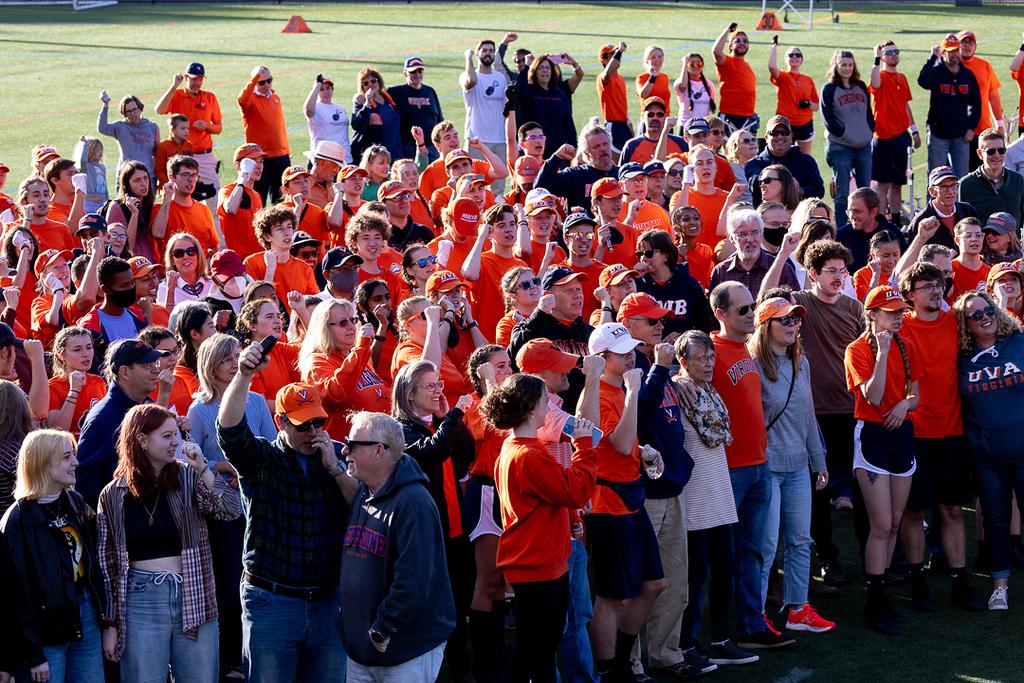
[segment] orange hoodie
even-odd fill
[[[391,388],[375,371],[370,360],[370,339],[365,337],[347,354],[336,351],[329,354],[313,353],[313,365],[309,372],[303,375],[303,380],[314,385],[328,414],[325,429],[333,439],[338,440],[348,435],[350,427],[349,413],[362,410],[390,414]]]

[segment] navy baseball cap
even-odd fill
[[[549,291],[555,286],[563,285],[578,279],[585,281],[589,279],[587,273],[575,272],[566,266],[553,266],[546,271],[542,279],[542,291]]]
[[[11,327],[5,323],[0,323],[0,348],[5,348],[12,345],[18,348],[24,348],[24,341],[17,338]]]
[[[195,77],[205,77],[205,69],[203,64],[196,62],[194,62],[189,64],[188,68],[186,70],[186,74]]]
[[[710,132],[710,127],[707,121],[702,117],[694,116],[687,120],[685,126],[685,133],[705,132]]]
[[[322,271],[325,271],[342,266],[350,261],[357,266],[362,265],[363,261],[362,257],[355,254],[346,247],[339,246],[328,250],[321,262]]]
[[[643,168],[646,175],[663,174],[667,173],[665,166],[661,161],[653,160],[644,164]]]
[[[159,351],[143,341],[136,339],[121,339],[110,346],[107,353],[108,363],[112,373],[116,374],[119,368],[129,365],[154,362],[169,355],[169,351]]]
[[[99,232],[105,232],[107,228],[107,223],[104,217],[98,213],[87,213],[80,218],[75,234],[84,230],[89,230]]]
[[[318,247],[323,244],[323,242],[312,237],[309,233],[302,231],[298,231],[294,233],[291,251],[293,252],[299,247],[307,245],[314,245]]]
[[[643,166],[636,162],[629,162],[619,167],[618,179],[621,181],[630,178],[645,175]]]
[[[569,214],[563,223],[563,232],[571,229],[577,226],[582,225],[596,226],[596,222],[586,211],[576,211]]]
[[[991,231],[999,235],[1015,234],[1017,227],[1016,221],[1012,215],[1006,212],[996,212],[989,216],[983,228],[984,231]]]
[[[960,179],[949,165],[936,167],[929,173],[928,182],[929,188],[938,185],[943,180],[947,178],[952,178],[958,180]]]
[[[408,71],[421,70],[425,67],[424,63],[422,59],[418,57],[412,57],[405,60],[404,65],[404,70]]]

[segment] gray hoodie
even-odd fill
[[[829,83],[824,86],[821,95],[821,111],[824,120],[828,141],[856,149],[863,149],[871,144],[873,135],[874,123],[869,94],[865,86],[859,82],[854,82],[847,88]]]

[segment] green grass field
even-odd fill
[[[446,114],[461,127],[464,116],[457,81],[465,49],[484,36],[499,40],[506,31],[518,31],[521,44],[536,52],[570,52],[583,64],[588,76],[573,100],[578,124],[596,110],[597,50],[603,43],[624,40],[630,45],[622,70],[629,80],[639,72],[642,47],[655,42],[664,48],[674,77],[682,55],[698,50],[711,65],[710,46],[717,33],[732,20],[752,31],[760,9],[710,3],[651,5],[605,2],[590,4],[508,4],[180,5],[124,5],[76,13],[66,6],[0,7],[0,107],[5,123],[0,129],[0,158],[13,168],[6,190],[12,191],[28,171],[32,145],[50,142],[67,155],[81,134],[94,134],[99,91],[106,88],[114,99],[133,92],[148,105],[147,115],[176,72],[195,60],[206,64],[208,89],[218,94],[225,116],[224,131],[217,142],[220,159],[228,159],[243,135],[235,99],[253,65],[268,64],[285,105],[294,159],[309,145],[301,107],[317,72],[332,76],[337,85],[337,99],[349,106],[358,69],[370,64],[380,69],[389,83],[400,82],[402,60],[415,54],[427,61],[426,81],[439,91]],[[821,613],[840,622],[838,631],[827,635],[802,635],[796,648],[765,655],[762,664],[714,673],[712,681],[1024,681],[1020,639],[1024,629],[1024,583],[1014,578],[1010,613],[964,615],[947,608],[947,581],[934,576],[932,583],[940,609],[930,616],[911,615],[904,637],[887,639],[864,630],[861,614],[863,591],[852,585],[837,598],[818,601]],[[865,78],[870,69],[873,45],[891,37],[902,47],[903,69],[913,81],[930,48],[947,32],[971,27],[980,38],[979,54],[992,60],[1003,83],[1003,101],[1009,115],[1019,98],[1007,65],[1020,40],[1022,7],[998,6],[969,10],[945,5],[891,4],[846,6],[839,0],[840,24],[831,24],[827,12],[820,14],[813,29],[788,24],[779,42],[803,47],[806,72],[821,86],[830,54],[837,46],[854,50]],[[753,33],[749,57],[761,80],[758,109],[764,116],[774,110],[775,91],[767,82],[767,47],[771,34]],[[848,514],[840,519],[840,535],[850,571],[856,563]],[[313,34],[281,34],[290,15],[302,14]],[[915,92],[914,113],[923,130],[928,97]],[[104,137],[111,180],[118,154],[114,140]],[[987,598],[989,579],[975,576],[975,588]],[[826,173],[821,135],[813,147]],[[924,165],[924,152],[917,153],[916,164]],[[897,589],[900,603],[907,590]]]

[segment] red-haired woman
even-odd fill
[[[217,681],[218,672],[218,629],[214,579],[206,519],[232,520],[241,514],[239,494],[215,476],[197,444],[182,442],[174,413],[158,405],[145,404],[132,407],[123,421],[117,444],[119,461],[113,480],[101,492],[98,505],[99,553],[107,598],[106,613],[112,616],[103,630],[103,650],[108,659],[121,662],[122,681],[164,680],[170,667],[172,677],[184,680]],[[181,462],[176,458],[180,446]]]

